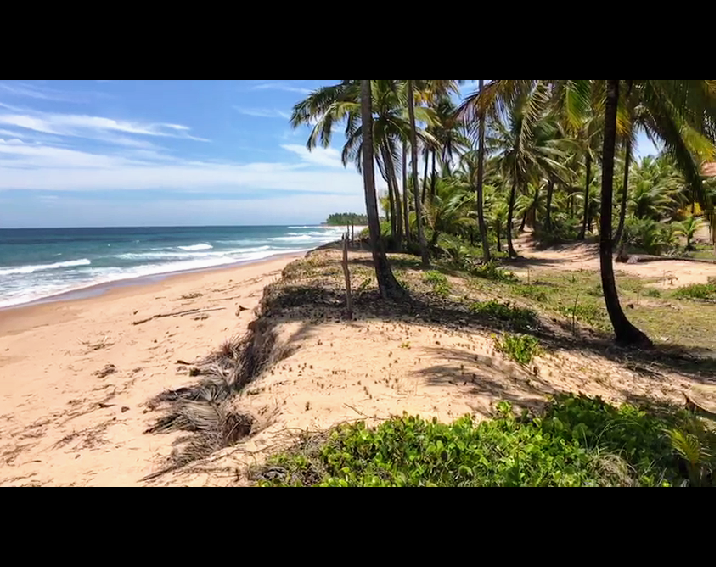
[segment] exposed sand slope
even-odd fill
[[[144,484],[204,486],[246,484],[248,469],[307,430],[321,430],[349,420],[376,421],[406,412],[447,421],[468,413],[479,419],[489,417],[497,401],[508,400],[524,408],[540,404],[548,395],[560,392],[581,392],[615,401],[643,398],[682,403],[684,392],[706,404],[716,402],[712,381],[697,375],[681,375],[611,351],[604,345],[587,349],[563,336],[528,368],[519,367],[494,350],[493,330],[463,314],[427,304],[410,312],[383,310],[375,299],[369,254],[351,252],[351,268],[356,296],[356,322],[341,321],[343,285],[338,252],[324,250],[289,268],[285,303],[267,318],[283,346],[290,346],[292,354],[257,378],[235,402],[236,408],[262,418],[267,427],[241,444],[181,470],[144,483],[139,480],[163,466],[177,436],[142,434],[158,415],[143,413],[146,401],[163,390],[187,386],[197,380],[177,372],[176,360],[201,358],[227,338],[245,329],[251,313],[233,316],[237,304],[255,308],[263,288],[287,262],[277,261],[227,272],[182,276],[153,287],[121,290],[100,298],[0,314],[0,434],[3,440],[0,483],[8,485],[132,485]],[[572,267],[563,252],[534,253],[534,269],[551,269],[552,262],[561,269],[597,269],[591,250],[586,248],[565,253],[578,265]],[[202,321],[173,317],[133,326],[131,321],[178,308],[231,306]],[[94,352],[78,341],[98,342],[104,335],[112,345]],[[416,287],[422,279],[421,272],[405,269],[400,275]],[[92,375],[111,362],[118,371],[104,378]],[[471,293],[457,277],[452,286],[461,293]],[[203,293],[201,298],[181,301],[182,294]],[[114,405],[100,409],[99,401]],[[660,264],[660,270],[677,268]],[[695,272],[702,265],[688,265]]]
[[[684,393],[707,404],[716,402],[712,384],[701,376],[686,376],[650,368],[648,362],[628,361],[628,356],[606,356],[607,345],[588,350],[565,340],[563,348],[555,347],[526,369],[510,362],[494,350],[493,332],[458,316],[449,324],[425,321],[434,316],[426,312],[421,318],[397,313],[371,317],[359,304],[357,322],[340,322],[340,292],[319,306],[316,302],[275,315],[275,323],[283,344],[298,350],[252,384],[236,404],[242,410],[258,415],[273,414],[272,425],[240,446],[226,450],[198,468],[190,468],[161,481],[191,485],[247,483],[246,472],[267,455],[289,444],[298,432],[323,430],[347,421],[362,420],[373,422],[406,412],[449,422],[468,413],[479,419],[490,417],[498,401],[508,400],[520,407],[533,407],[543,402],[548,395],[563,392],[583,393],[616,402],[643,399],[684,403]],[[329,251],[312,254],[313,273],[325,276],[324,289],[332,276],[339,282],[338,253]],[[357,286],[366,274],[367,253],[353,254],[353,276]],[[302,282],[293,280],[292,285],[302,286]]]
[[[252,317],[251,311],[235,316],[238,304],[253,309],[259,300],[264,286],[276,279],[290,259],[281,259],[239,268],[175,276],[160,283],[114,289],[101,297],[0,311],[0,485],[135,485],[171,452],[171,436],[142,435],[154,417],[143,413],[145,401],[167,388],[176,388],[194,380],[176,370],[178,358],[190,362],[204,355],[234,333],[243,332]],[[131,323],[151,316],[185,310],[222,308],[222,310],[180,317],[159,318],[138,326]],[[110,364],[116,369],[105,377],[101,371]]]

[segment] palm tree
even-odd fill
[[[616,80],[608,80],[606,94],[602,178],[602,194],[600,224],[600,245],[599,249],[601,278],[606,307],[616,334],[616,343],[630,346],[649,347],[653,344],[646,335],[629,322],[620,304],[615,280],[613,260],[612,215],[612,207],[615,157],[617,137],[617,114],[618,110],[620,81]]]
[[[385,299],[401,299],[405,293],[395,278],[388,262],[380,235],[380,226],[376,195],[374,172],[373,137],[373,118],[371,84],[371,80],[361,80],[361,116],[364,127],[364,140],[362,156],[362,169],[369,228],[369,233],[376,276],[381,296]]]
[[[510,196],[508,203],[508,224],[507,229],[508,251],[511,258],[517,256],[512,239],[513,221],[518,190],[522,190],[530,180],[540,179],[545,175],[556,175],[564,169],[560,162],[565,156],[557,136],[556,124],[547,114],[549,100],[546,85],[538,84],[534,89],[520,93],[516,98],[506,104],[505,114],[492,124],[496,135],[494,141],[495,149],[499,151],[498,161],[504,179],[511,182]]]
[[[632,171],[630,177],[631,191],[628,197],[628,209],[637,219],[649,219],[660,221],[667,217],[673,216],[679,205],[677,194],[683,191],[683,179],[677,171],[673,168],[668,159],[646,156]]]
[[[419,194],[418,156],[417,131],[415,116],[415,103],[414,80],[407,80],[407,99],[410,129],[410,136],[412,159],[412,172],[416,221],[423,268],[430,268],[430,261],[427,244],[423,228],[422,212]]]
[[[478,223],[483,253],[483,259],[485,263],[490,262],[491,256],[488,238],[487,226],[485,221],[484,206],[484,176],[485,146],[486,124],[486,112],[479,112],[478,125],[478,144],[477,167],[475,185]],[[479,80],[478,88],[478,92],[483,92],[484,88],[484,80]]]
[[[683,236],[686,238],[686,250],[692,250],[693,248],[692,242],[698,232],[704,224],[702,219],[692,215],[681,222],[677,224],[675,234]]]

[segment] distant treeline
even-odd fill
[[[367,226],[368,222],[367,216],[354,213],[336,213],[329,216],[325,224],[336,226],[345,226],[349,224]]]

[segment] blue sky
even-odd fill
[[[364,211],[361,177],[352,166],[345,168],[340,164],[340,134],[331,149],[306,151],[307,129],[292,130],[287,122],[292,106],[314,88],[338,81],[320,80],[162,81],[89,80],[85,81],[0,81],[0,227],[156,226],[177,225],[243,225],[313,223],[322,221],[333,211]]]

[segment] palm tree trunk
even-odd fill
[[[437,173],[436,155],[436,151],[437,150],[433,149],[432,154],[431,180],[431,188],[430,192],[431,202],[433,201],[436,195]]]
[[[424,207],[428,191],[428,186],[429,182],[428,179],[429,163],[429,159],[430,153],[426,147],[424,151],[424,173],[422,191],[421,201]]]
[[[391,183],[394,188],[396,219],[396,228],[395,243],[398,252],[402,252],[403,221],[402,212],[402,207],[399,190],[399,186],[391,149],[388,140],[384,141],[385,149],[385,166],[387,175],[391,181]]]
[[[424,232],[421,205],[418,193],[419,182],[417,169],[418,163],[417,131],[414,110],[414,88],[412,79],[407,81],[408,91],[408,109],[411,131],[410,129],[412,161],[412,170],[414,193],[416,220],[420,248],[423,268],[430,268],[430,259]]]
[[[407,144],[404,140],[402,143],[402,176],[403,200],[405,231],[406,242],[409,246],[411,242],[409,211],[409,199],[408,176],[407,164],[408,160],[408,151]]]
[[[385,299],[389,299],[402,297],[403,291],[393,274],[387,259],[380,233],[380,223],[379,219],[375,184],[374,161],[373,123],[371,93],[371,85],[369,80],[361,80],[361,106],[364,142],[363,149],[363,171],[364,189],[369,228],[369,233],[374,263],[374,267],[381,296]]]
[[[618,246],[623,236],[628,200],[628,185],[632,154],[632,142],[631,137],[628,137],[625,155],[624,172],[623,189],[619,221],[617,231],[614,237],[614,247]]]
[[[550,233],[552,229],[551,217],[553,197],[554,193],[555,186],[555,182],[550,179],[548,183],[548,191],[546,208],[545,229],[547,233]]]
[[[584,208],[582,228],[579,237],[580,241],[586,239],[586,234],[589,221],[589,208],[590,203],[589,200],[590,194],[591,172],[592,160],[591,155],[588,154],[586,160],[586,181],[584,197]]]
[[[516,258],[517,254],[514,248],[512,238],[514,213],[517,189],[517,179],[515,175],[510,193],[508,213],[507,230],[508,253],[510,258]]]
[[[391,240],[395,243],[396,235],[396,216],[395,211],[394,190],[392,182],[386,170],[384,173],[384,179],[386,182],[388,188],[389,206],[390,214],[391,236]],[[383,160],[385,160],[385,153],[382,143],[380,148],[383,155]]]
[[[484,160],[485,128],[485,114],[481,112],[479,122],[479,136],[478,159],[477,184],[476,194],[477,206],[478,222],[483,252],[483,259],[485,263],[490,262],[491,258],[488,237],[487,227],[484,216]],[[484,87],[484,80],[479,80],[479,87],[481,93]]]
[[[604,296],[607,310],[616,335],[616,343],[625,346],[649,347],[653,345],[646,335],[629,322],[620,304],[616,285],[613,262],[612,215],[613,186],[614,182],[614,168],[617,133],[617,112],[619,100],[619,80],[607,80],[607,96],[605,110],[605,120],[602,185],[600,225],[600,269]]]

